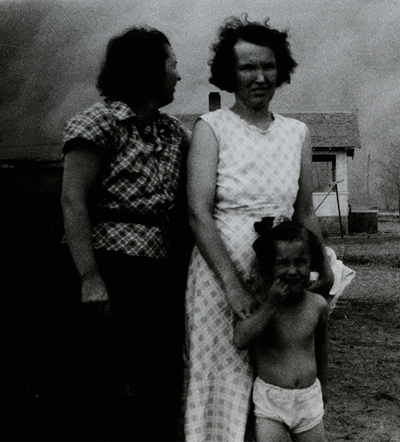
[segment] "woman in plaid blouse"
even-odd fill
[[[111,373],[129,405],[127,437],[132,440],[176,440],[177,412],[180,397],[183,299],[183,263],[175,236],[186,231],[184,212],[184,186],[182,170],[188,143],[188,134],[179,121],[158,110],[173,100],[176,85],[180,78],[175,55],[166,36],[153,28],[133,28],[109,41],[106,57],[96,85],[104,99],[69,121],[64,132],[64,168],[62,199],[66,238],[81,284],[81,300],[91,315],[110,316],[113,353],[109,358],[116,362],[116,368]]]

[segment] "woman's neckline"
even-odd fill
[[[270,111],[269,111],[271,118],[270,123],[267,128],[263,129],[256,125],[249,122],[231,109],[232,108],[226,108],[228,111],[250,128],[251,128],[261,133],[266,133],[269,131],[276,119],[274,114]]]

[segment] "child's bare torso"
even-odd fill
[[[284,303],[276,311],[268,327],[255,344],[258,375],[264,382],[284,388],[293,389],[307,388],[314,383],[317,375],[317,367],[315,353],[315,330],[327,302],[320,296],[306,291],[302,300],[297,304]]]

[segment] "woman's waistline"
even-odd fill
[[[90,212],[91,219],[93,223],[108,222],[125,223],[142,224],[153,227],[165,227],[169,224],[170,220],[169,216],[165,213],[155,214],[150,213],[144,214],[130,212],[126,210],[113,209],[97,207],[91,207]]]

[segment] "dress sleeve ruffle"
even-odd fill
[[[343,264],[342,260],[338,260],[335,252],[332,248],[326,247],[325,249],[328,260],[334,275],[334,283],[330,291],[329,295],[327,299],[329,306],[330,313],[333,310],[339,298],[343,293],[345,289],[351,282],[355,278],[356,272]]]

